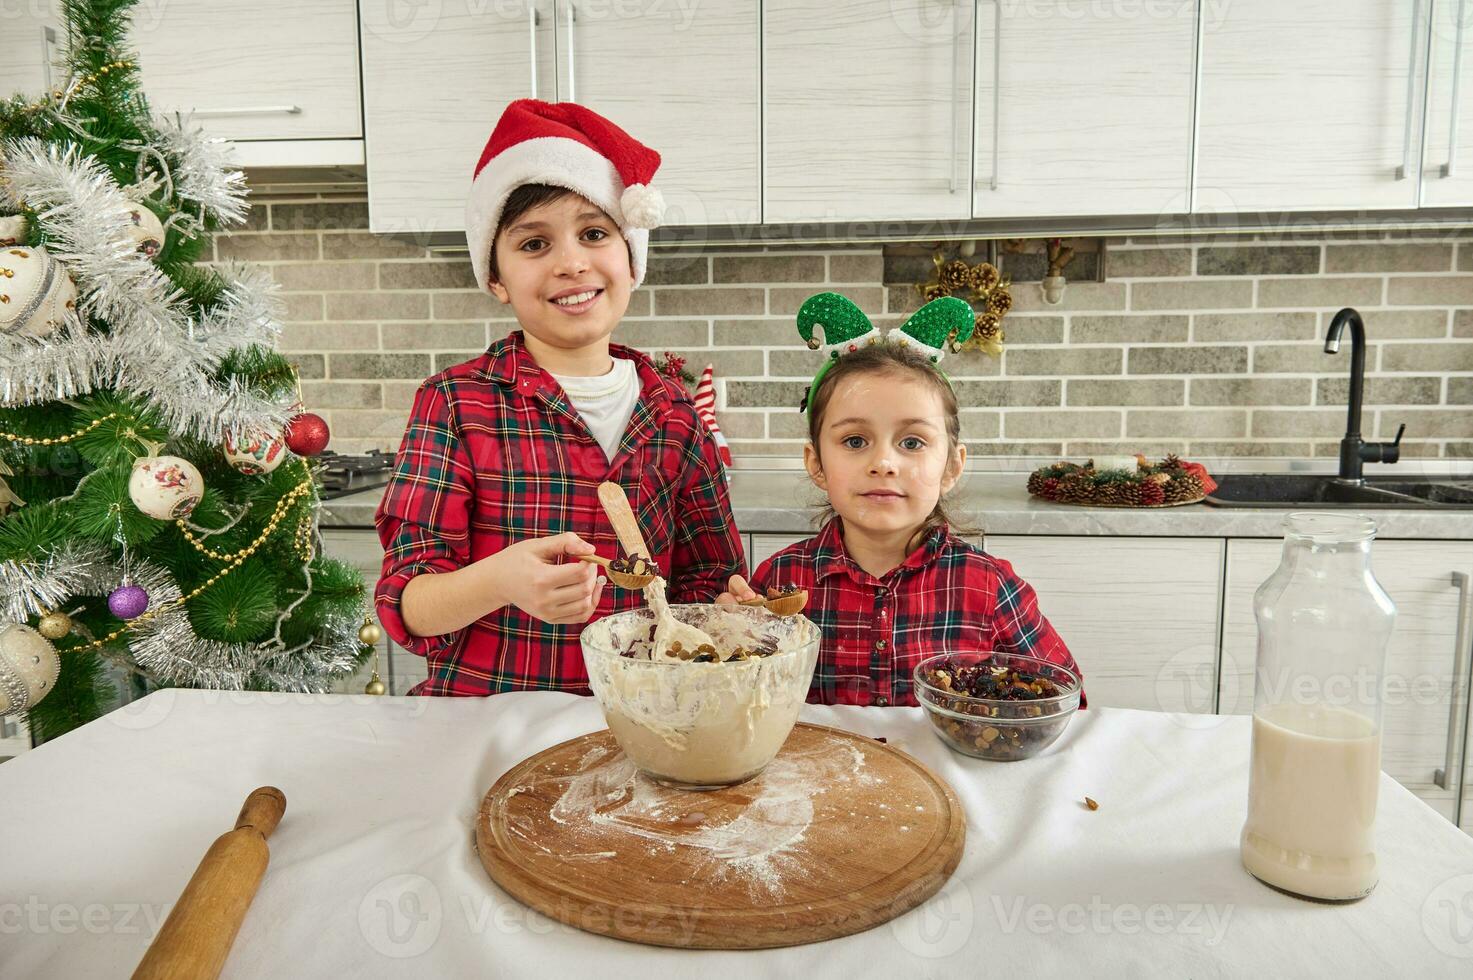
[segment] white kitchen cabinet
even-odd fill
[[[60,84],[64,76],[65,35],[58,7],[53,3],[31,2],[20,4],[0,6],[0,100],[19,94],[33,102]]]
[[[666,225],[719,225],[760,222],[759,0],[724,0],[720,4],[650,4],[637,16],[603,0],[557,0],[558,98],[592,107],[662,154],[657,180],[667,203]]]
[[[981,0],[977,9],[974,196],[972,213],[979,218],[1049,215],[1160,214],[1187,211],[1190,175],[1197,2],[1189,0],[1155,4],[1147,17],[1139,6],[1099,5],[1085,13],[1079,5]]]
[[[382,568],[383,551],[375,532],[368,529],[322,528],[323,555],[350,563],[363,574],[367,593],[372,595]],[[427,665],[425,659],[399,647],[385,635],[378,644],[380,677],[392,695],[404,695],[416,684],[427,678]],[[339,693],[361,694],[371,675],[373,662],[371,657],[355,674],[336,683],[333,690]]]
[[[1421,171],[1423,190],[1421,204],[1425,207],[1467,206],[1473,203],[1473,131],[1473,3],[1468,0],[1434,0],[1431,13],[1432,25],[1428,67],[1426,133]]]
[[[854,0],[838,5],[829,0],[766,0],[763,6],[763,78],[765,181],[764,220],[771,223],[823,220],[964,219],[970,216],[973,0]]]
[[[362,0],[362,53],[370,223],[373,231],[400,235],[464,230],[464,205],[476,164],[502,108],[512,100],[528,97],[556,98],[552,2],[483,3],[478,0],[452,0],[413,8],[394,0]],[[413,11],[410,22],[399,28],[406,11]],[[432,7],[435,16],[421,14]]]
[[[1224,542],[1219,539],[1082,537],[987,535],[984,550],[1008,562],[1036,592],[1041,610],[1069,647],[1083,673],[1090,705],[1177,712],[1213,713],[1217,678],[1219,614]]]
[[[25,723],[14,717],[0,717],[0,763],[30,750],[31,746],[31,739],[29,731]]]
[[[1235,0],[1230,4],[1203,4],[1195,177],[1195,209],[1202,212],[1414,208],[1417,204],[1427,0],[1299,0]]]
[[[1388,650],[1383,714],[1382,769],[1450,819],[1454,814],[1456,779],[1445,788],[1438,784],[1438,770],[1455,775],[1463,760],[1461,721],[1448,732],[1455,707],[1459,718],[1466,712],[1466,689],[1454,691],[1453,677],[1461,668],[1462,684],[1467,685],[1468,636],[1458,630],[1469,596],[1454,580],[1454,573],[1473,573],[1473,544],[1460,542],[1386,540],[1372,545],[1372,568],[1377,579],[1396,605],[1397,618]],[[1232,540],[1229,544],[1224,610],[1221,702],[1223,713],[1252,713],[1257,634],[1252,605],[1254,592],[1278,568],[1283,544],[1276,540]]]
[[[363,52],[371,229],[398,234],[464,231],[464,201],[478,159],[504,106],[517,98],[580,102],[600,112],[663,155],[657,181],[667,201],[666,224],[716,225],[760,221],[758,0],[702,5],[655,5],[635,11],[607,3],[567,0],[487,4],[471,0],[446,0],[419,29],[395,32],[384,20],[403,5],[393,0],[364,0]]]
[[[753,571],[770,557],[790,545],[806,539],[812,535],[758,534],[751,535],[751,544],[749,550],[749,569]],[[764,583],[774,585],[778,583]]]
[[[223,0],[192,0],[186,3],[143,3],[134,8],[131,42],[139,52],[142,83],[152,108],[160,112],[189,111],[209,134],[237,141],[352,139],[362,138],[357,12],[354,0],[315,0],[307,4],[285,0],[252,0],[248,4]]]

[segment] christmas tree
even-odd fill
[[[222,148],[183,118],[156,118],[139,88],[138,66],[126,43],[132,0],[62,0],[68,33],[68,80],[58,91],[0,101],[0,714],[24,714],[39,737],[50,738],[107,712],[118,698],[114,676],[141,678],[146,685],[317,692],[354,670],[368,653],[375,626],[364,624],[364,584],[354,568],[319,555],[314,457],[328,436],[321,418],[303,412],[294,367],[274,349],[280,327],[273,283],[262,272],[240,265],[200,266],[212,233],[243,222],[248,209],[243,175],[227,167]]]

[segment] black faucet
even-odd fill
[[[1338,353],[1343,328],[1348,324],[1351,332],[1351,353],[1347,429],[1340,447],[1339,480],[1364,483],[1362,468],[1364,462],[1396,463],[1399,458],[1399,445],[1406,427],[1402,422],[1393,442],[1387,443],[1364,442],[1360,432],[1363,396],[1365,353],[1365,333],[1362,318],[1354,308],[1343,308],[1331,320],[1325,340],[1324,351],[1331,354]]]

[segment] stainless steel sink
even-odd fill
[[[1319,508],[1473,509],[1473,480],[1448,480],[1389,478],[1368,478],[1359,483],[1345,481],[1332,475],[1289,474],[1227,474],[1215,478],[1219,485],[1215,492],[1204,499],[1207,504],[1226,507]]]

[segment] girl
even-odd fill
[[[720,602],[748,599],[768,587],[795,585],[810,592],[806,615],[820,627],[823,639],[810,702],[913,706],[912,670],[923,657],[948,652],[1005,651],[1033,656],[1080,671],[1065,644],[1040,612],[1034,591],[1003,562],[955,534],[940,499],[957,483],[964,465],[957,400],[949,382],[936,366],[949,336],[969,336],[974,314],[964,301],[948,298],[928,304],[897,332],[882,339],[857,307],[837,294],[822,294],[803,304],[798,327],[811,347],[813,327],[823,327],[829,356],[805,399],[809,440],[803,456],[810,479],[829,496],[828,520],[816,536],[778,552],[755,571],[752,585],[734,576]]]

